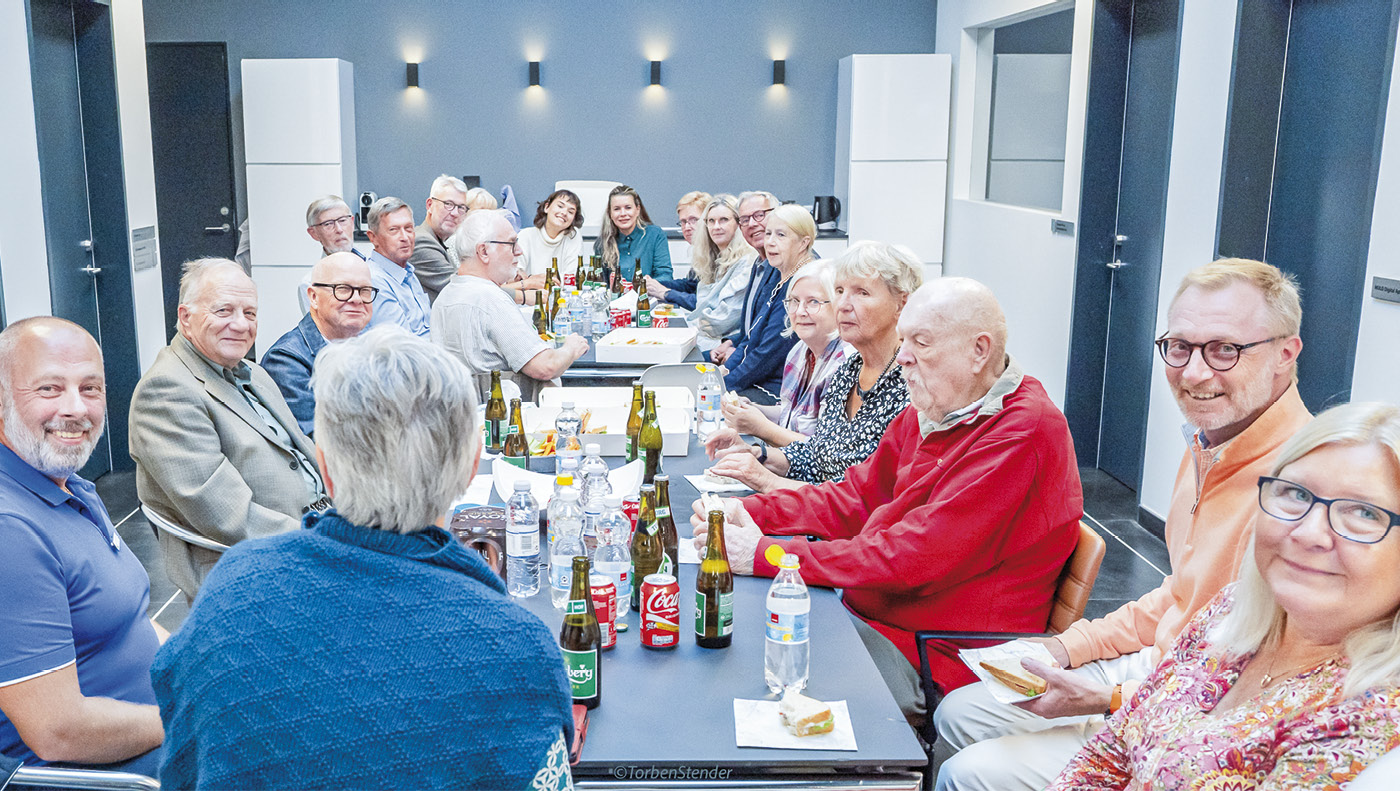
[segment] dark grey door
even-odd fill
[[[150,43],[147,48],[153,146],[166,322],[167,340],[174,336],[180,269],[185,261],[207,256],[234,258],[238,242],[231,140],[230,92],[226,45],[222,42]]]
[[[1101,0],[1095,7],[1070,364],[1066,408],[1081,464],[1096,466],[1136,492],[1141,484],[1156,316],[1179,43],[1180,3],[1150,0]]]
[[[107,431],[81,475],[91,478],[113,469],[128,469],[133,465],[127,453],[127,418],[132,392],[140,374],[135,332],[130,253],[109,6],[85,0],[32,0],[28,3],[32,73],[53,315],[72,320],[87,329],[103,347],[108,390]]]

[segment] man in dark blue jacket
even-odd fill
[[[277,384],[303,433],[312,437],[315,402],[310,380],[315,359],[328,342],[346,339],[358,335],[370,321],[376,289],[372,287],[369,265],[354,253],[338,252],[324,257],[313,267],[307,291],[309,310],[297,326],[282,336],[264,355],[261,365]]]

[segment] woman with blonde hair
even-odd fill
[[[1270,476],[1261,477],[1253,540],[1236,583],[1228,586],[1197,614],[1166,658],[1057,779],[1051,789],[1242,788],[1334,789],[1347,784],[1357,773],[1400,742],[1400,572],[1400,408],[1388,404],[1360,403],[1330,408],[1298,432],[1280,452]],[[1031,662],[1026,669],[1057,672]]]
[[[732,195],[721,194],[711,199],[704,212],[701,226],[694,238],[692,268],[697,283],[695,301],[687,317],[688,323],[699,329],[699,347],[707,350],[717,345],[723,337],[738,328],[742,315],[743,301],[758,254],[739,233],[737,219],[737,202]],[[648,293],[656,281],[648,279]]]
[[[629,281],[633,279],[635,268],[639,266],[642,274],[661,279],[669,279],[672,275],[668,244],[665,231],[653,224],[637,191],[628,185],[619,185],[610,192],[599,235],[594,246],[594,254],[600,256],[607,267]]]

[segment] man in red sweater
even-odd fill
[[[726,501],[726,548],[734,572],[774,577],[777,570],[766,551],[775,544],[800,558],[801,573],[808,584],[839,588],[871,653],[905,714],[917,719],[924,713],[914,633],[921,629],[1040,631],[1046,626],[1059,573],[1076,544],[1083,497],[1068,422],[1037,380],[1024,374],[1006,351],[1006,323],[1001,308],[987,286],[967,278],[942,278],[924,285],[910,297],[897,325],[903,340],[896,357],[908,381],[911,405],[892,422],[872,456],[849,469],[845,480]],[[948,690],[975,680],[950,646],[936,647],[930,658],[934,679]],[[704,522],[697,502],[697,546],[703,546]]]

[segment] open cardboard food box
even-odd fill
[[[601,363],[667,364],[682,363],[696,345],[697,331],[694,327],[628,328],[615,329],[596,342],[595,359]]]
[[[626,451],[626,424],[631,407],[589,407],[590,413],[586,432],[596,432],[602,429],[602,433],[587,433],[580,438],[583,444],[598,442],[603,457],[621,457]],[[663,456],[683,456],[688,453],[692,415],[690,410],[658,406],[658,417],[663,433]],[[556,406],[542,406],[529,410],[521,410],[528,438],[532,444],[543,438],[545,432],[552,429],[560,408]],[[585,407],[579,407],[581,413]]]

